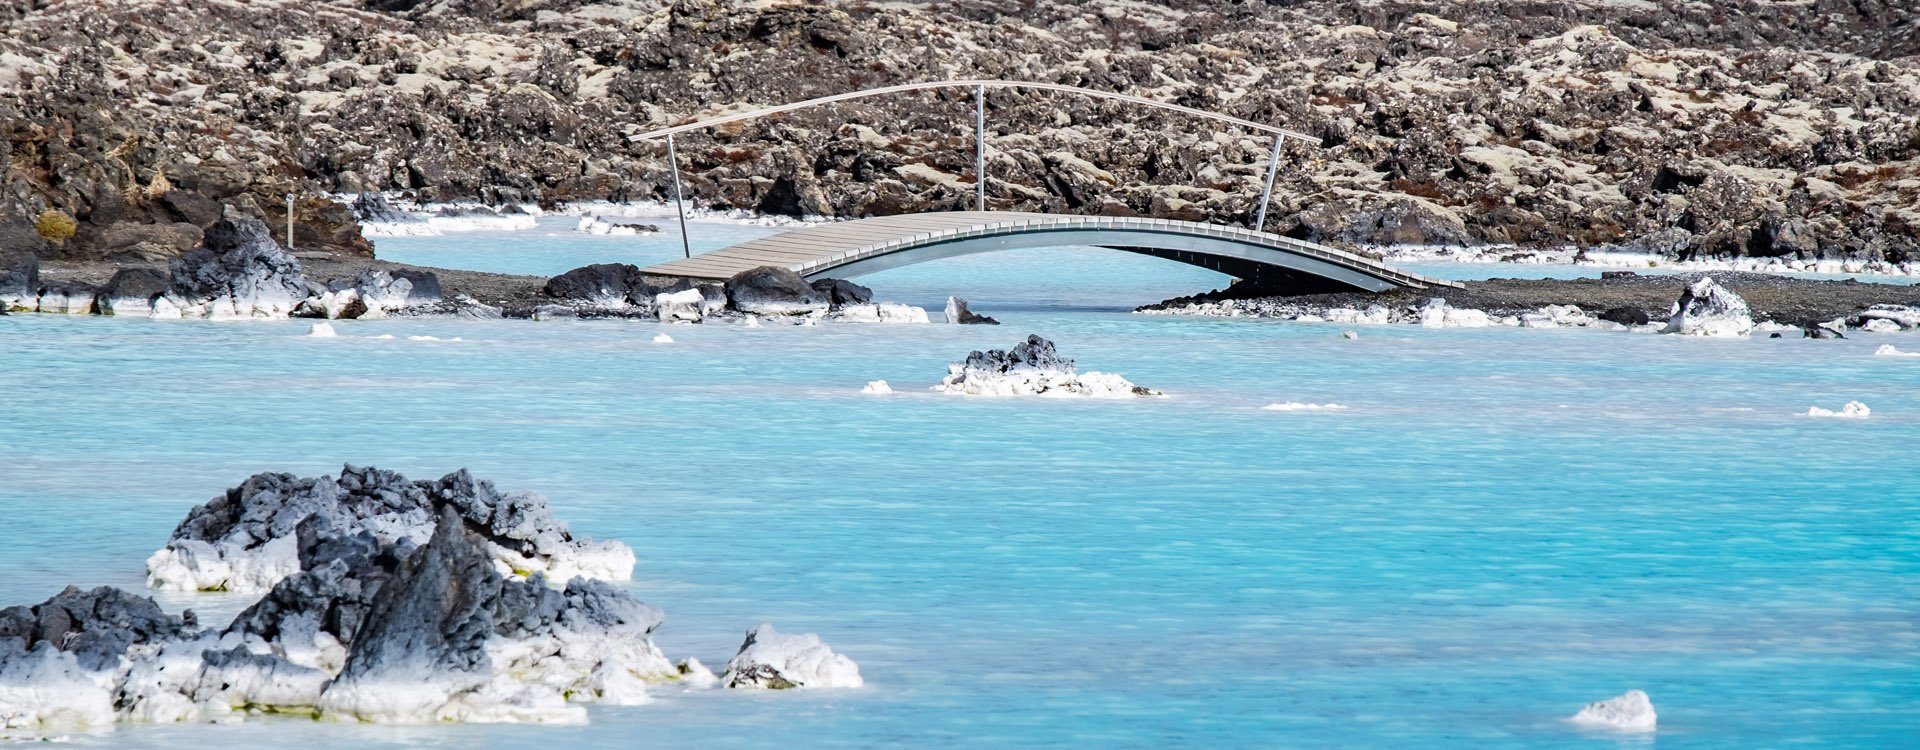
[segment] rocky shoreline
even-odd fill
[[[273,713],[375,723],[496,722],[586,722],[586,704],[638,705],[661,686],[751,689],[859,687],[859,667],[811,635],[784,635],[765,623],[751,630],[720,676],[693,659],[671,662],[651,640],[664,615],[607,580],[630,578],[634,555],[623,544],[575,541],[538,495],[501,492],[461,470],[435,481],[412,481],[392,472],[347,466],[338,478],[260,474],[192,511],[148,565],[156,586],[263,592],[261,598],[223,627],[203,627],[192,612],[168,615],[149,598],[110,587],[65,590],[40,604],[0,609],[0,737],[44,738],[75,730],[101,730],[123,721],[194,723]],[[606,564],[566,565],[586,558]]]
[[[1459,326],[1469,319],[1461,311],[1477,313],[1470,324],[1551,327],[1608,324],[1623,328],[1668,322],[1686,289],[1708,278],[1739,294],[1755,322],[1812,332],[1854,329],[1905,330],[1920,326],[1920,286],[1815,280],[1754,273],[1689,273],[1652,275],[1618,270],[1596,279],[1494,279],[1464,282],[1462,286],[1386,292],[1272,296],[1255,289],[1230,288],[1144,306],[1136,311],[1148,314],[1264,318],[1312,322],[1449,325]]]
[[[1616,247],[1672,258],[1775,258],[1911,264],[1920,254],[1920,49],[1913,6],[1885,0],[1683,6],[1584,0],[1564,5],[1504,0],[1460,4],[1323,0],[1275,5],[1209,0],[1163,5],[1097,0],[1031,6],[978,0],[951,3],[727,3],[708,0],[320,0],[292,5],[129,0],[102,14],[92,4],[9,1],[0,13],[0,256],[31,254],[47,260],[164,261],[190,250],[227,204],[280,230],[291,219],[297,245],[366,258],[373,252],[342,196],[373,192],[500,207],[670,198],[664,146],[627,136],[694,117],[891,84],[972,77],[1044,81],[1129,93],[1293,128],[1319,140],[1287,147],[1268,229],[1325,243]],[[987,198],[995,209],[1133,215],[1245,224],[1255,212],[1270,142],[1259,135],[1068,95],[990,91]],[[683,136],[678,146],[688,192],[712,208],[794,216],[879,215],[965,207],[973,196],[967,91],[882,98]]]

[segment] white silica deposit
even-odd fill
[[[1135,385],[1117,374],[1094,372],[1079,373],[1073,361],[1059,356],[1051,341],[1031,334],[1027,340],[1009,350],[974,351],[964,361],[949,364],[949,373],[934,390],[951,395],[1080,397],[1116,399],[1163,395],[1157,391]]]
[[[1901,350],[1892,345],[1888,344],[1879,346],[1873,353],[1876,356],[1901,357],[1920,357],[1920,352],[1910,352]]]
[[[1654,731],[1657,723],[1657,715],[1647,694],[1639,690],[1630,690],[1619,696],[1589,704],[1569,720],[1581,725],[1639,732]]]
[[[432,535],[437,509],[451,504],[487,530],[488,550],[501,574],[523,579],[537,572],[559,584],[577,576],[605,580],[630,580],[635,560],[632,550],[620,542],[575,539],[549,511],[542,496],[524,492],[500,492],[462,470],[436,480],[411,481],[393,472],[348,466],[338,477],[297,478],[287,474],[260,474],[193,510],[167,543],[147,559],[148,585],[161,590],[261,592],[300,570],[296,527],[311,516],[322,515],[337,528],[364,530],[385,544],[404,540],[421,545]]]
[[[1812,407],[1806,412],[1806,416],[1821,418],[1866,419],[1871,416],[1871,409],[1863,403],[1858,401],[1850,401],[1837,411],[1831,410],[1816,406]]]
[[[323,322],[312,324],[312,325],[307,335],[311,337],[324,338],[330,338],[337,337],[337,333],[331,324]]]
[[[895,392],[885,380],[877,380],[868,382],[861,392],[864,394],[879,395],[888,395]]]
[[[652,338],[652,342],[658,344],[669,344],[674,343],[674,339],[669,335],[665,333],[660,333]]]
[[[857,665],[850,659],[834,652],[814,634],[791,635],[778,633],[771,624],[763,624],[748,633],[739,651],[727,664],[720,681],[728,688],[765,688],[769,689],[859,687],[864,684]]]
[[[1663,332],[1711,337],[1735,337],[1744,336],[1756,328],[1750,308],[1744,300],[1733,292],[1719,285],[1710,277],[1704,277],[1687,288],[1673,307],[1669,321]]]
[[[1297,411],[1341,411],[1348,410],[1347,406],[1335,403],[1319,404],[1295,402],[1284,402],[1282,403],[1272,403],[1262,407],[1263,410],[1270,411],[1292,412]]]

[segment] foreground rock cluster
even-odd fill
[[[648,702],[648,685],[675,682],[691,687],[782,688],[853,687],[862,683],[857,666],[810,635],[782,635],[766,624],[750,632],[722,675],[715,676],[696,660],[671,663],[651,639],[664,616],[602,578],[581,574],[556,589],[545,572],[514,567],[524,563],[557,571],[584,549],[627,566],[589,571],[623,579],[631,574],[632,553],[616,543],[583,548],[549,514],[538,496],[498,492],[461,471],[434,482],[410,482],[393,472],[347,467],[338,480],[263,473],[193,511],[156,559],[166,571],[253,570],[240,582],[265,585],[265,595],[224,627],[202,627],[193,615],[169,616],[150,599],[109,587],[85,591],[71,587],[42,603],[0,609],[0,736],[44,736],[127,721],[180,722],[268,712],[371,722],[585,722],[584,704],[632,705]],[[245,562],[271,556],[272,566]]]
[[[895,83],[975,77],[1043,81],[1135,94],[1294,128],[1320,140],[1287,148],[1269,229],[1334,243],[1631,246],[1665,256],[1840,257],[1910,265],[1920,249],[1920,123],[1919,11],[1898,0],[1700,3],[1324,0],[1286,3],[1182,2],[725,3],[712,0],[259,0],[249,3],[118,2],[108,14],[91,3],[6,0],[0,13],[0,249],[59,257],[166,259],[190,249],[226,203],[281,227],[293,192],[296,244],[347,253],[368,251],[337,195],[394,190],[426,200],[508,205],[669,197],[665,147],[626,136],[685,119]],[[996,91],[988,95],[988,199],[994,207],[1242,222],[1253,215],[1269,143],[1263,136],[1066,95]],[[856,216],[968,206],[976,176],[966,147],[970,91],[880,98],[682,137],[679,145],[688,192],[713,206],[794,215]]]

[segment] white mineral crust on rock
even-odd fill
[[[1590,726],[1605,727],[1628,731],[1653,731],[1656,727],[1657,715],[1646,693],[1639,690],[1630,690],[1620,696],[1589,704],[1570,719],[1575,723]]]
[[[861,392],[865,394],[880,395],[887,395],[895,392],[885,380],[876,380],[868,382]]]
[[[1094,372],[1078,373],[1073,361],[1059,356],[1051,342],[1036,335],[1030,335],[1027,340],[1009,350],[974,351],[964,361],[950,364],[949,373],[934,390],[949,394],[985,396],[1073,396],[1097,398],[1126,398],[1162,395],[1157,391],[1137,386],[1116,374]]]
[[[763,624],[748,633],[739,651],[728,663],[720,681],[728,688],[759,688],[770,689],[803,688],[859,687],[864,685],[857,666],[851,659],[834,652],[814,634],[791,635],[778,633],[771,624]]]
[[[1828,418],[1867,419],[1871,414],[1871,409],[1863,403],[1858,401],[1850,401],[1837,411],[1831,410],[1816,406],[1810,408],[1805,414],[1810,417]]]
[[[1710,277],[1703,277],[1687,289],[1676,303],[1664,332],[1713,337],[1734,337],[1746,335],[1756,327],[1747,303],[1735,293],[1720,286]]]

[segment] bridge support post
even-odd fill
[[[984,85],[976,86],[975,96],[976,112],[975,128],[976,134],[976,210],[986,211],[985,135],[984,126]]]
[[[1276,135],[1274,141],[1267,170],[1263,189],[1260,199],[1255,223],[1253,227],[1254,231],[1264,231],[1265,220],[1270,201],[1270,197],[1277,172],[1278,163],[1285,137],[1284,135]]]
[[[677,167],[677,154],[673,137],[670,133],[667,137],[668,154],[672,176],[674,196],[680,232],[683,244],[683,252],[686,258],[691,258],[690,241],[688,237],[680,176]]]

